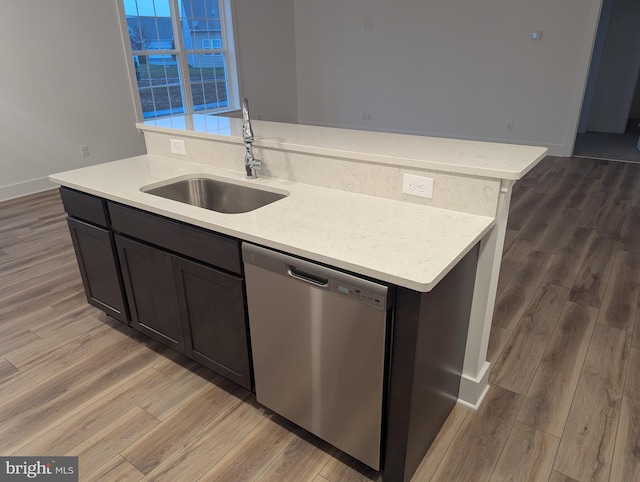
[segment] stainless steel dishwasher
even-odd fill
[[[250,244],[242,245],[257,401],[376,470],[380,468],[382,418],[385,371],[386,336],[389,305],[388,287],[370,281]]]

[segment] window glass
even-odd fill
[[[137,60],[139,63],[136,68],[137,80],[142,110],[144,118],[184,113],[184,105],[182,97],[182,91],[176,61],[169,59],[159,59],[155,56],[140,55]]]
[[[174,35],[172,25],[169,0],[124,0],[126,18],[132,50],[172,49],[174,45]]]
[[[229,100],[228,85],[226,73],[224,54],[219,53],[214,55],[209,54],[207,58],[210,62],[210,66],[203,66],[195,68],[189,68],[192,73],[191,78],[191,87],[194,110],[197,111],[213,109],[229,106]]]
[[[146,118],[181,113],[228,108],[231,104],[229,97],[231,81],[235,82],[235,72],[232,79],[229,73],[230,69],[229,32],[226,27],[231,22],[225,21],[223,6],[219,0],[122,0],[123,10],[126,20],[142,114]],[[172,11],[178,13],[179,17],[175,23],[172,18]]]
[[[183,7],[181,21],[185,49],[189,66],[193,107],[195,111],[228,107],[227,63],[223,52],[209,52],[205,50],[223,50],[223,23],[221,22],[219,1],[215,0],[183,0]]]

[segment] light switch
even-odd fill
[[[540,40],[542,35],[542,31],[540,30],[538,31],[536,31],[532,32],[531,37],[532,40]]]

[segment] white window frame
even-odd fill
[[[134,60],[138,55],[175,55],[178,67],[184,113],[179,115],[188,115],[194,113],[194,109],[190,81],[183,81],[190,78],[187,56],[191,54],[223,54],[227,76],[227,84],[228,106],[216,109],[199,110],[198,113],[223,113],[239,109],[239,87],[236,53],[233,34],[232,8],[229,0],[218,0],[220,12],[222,48],[210,49],[193,49],[185,50],[183,41],[179,7],[179,0],[169,0],[174,37],[174,49],[162,50],[158,49],[132,50],[129,37],[129,33],[123,1],[115,0],[119,15],[123,43],[126,56],[133,100],[137,122],[142,122],[146,120],[143,113]]]

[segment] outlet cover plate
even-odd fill
[[[402,191],[403,193],[432,200],[434,179],[432,178],[414,175],[405,173],[403,176],[403,186]]]
[[[179,155],[186,155],[186,150],[185,141],[182,140],[170,139],[170,147],[171,153]]]

